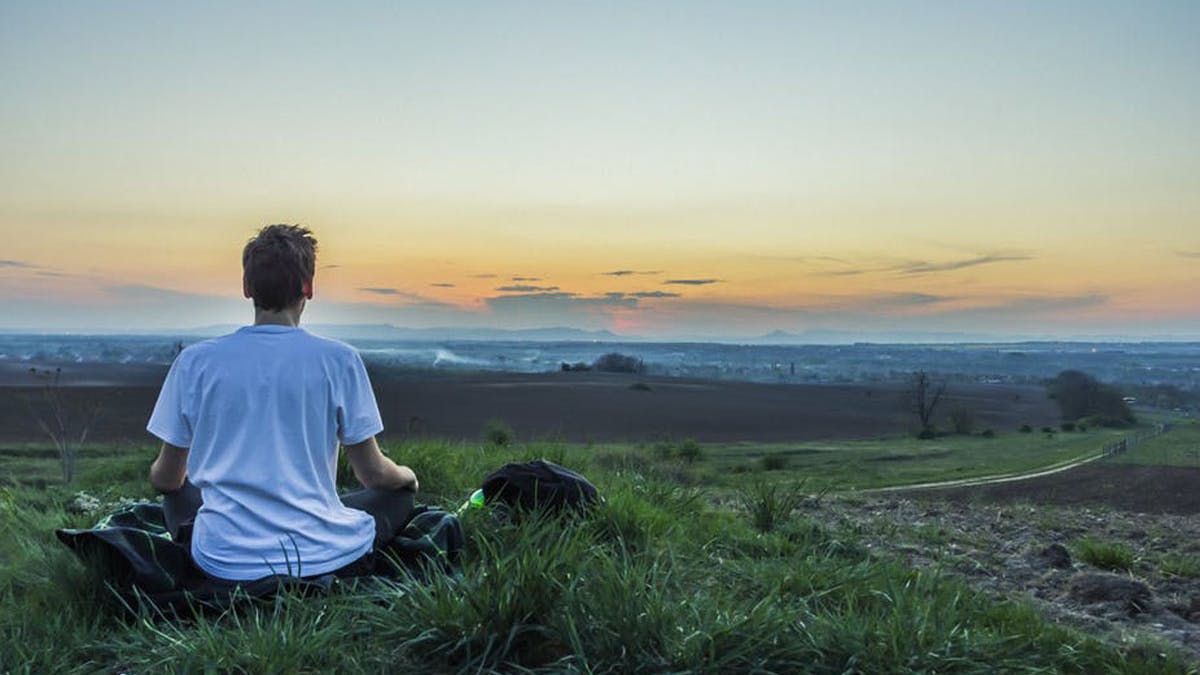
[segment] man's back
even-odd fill
[[[307,576],[335,570],[370,551],[376,525],[369,514],[342,506],[335,487],[337,444],[353,445],[382,431],[382,425],[362,360],[349,345],[312,335],[300,327],[257,324],[185,349],[173,364],[147,429],[168,443],[190,449],[186,473],[204,496],[195,524],[191,548],[197,563],[209,574],[226,579],[251,579],[277,573]]]

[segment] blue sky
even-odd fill
[[[929,325],[996,334],[1011,329],[1070,332],[1197,335],[1200,238],[1200,40],[1200,4],[1187,2],[759,3],[475,3],[455,6],[409,3],[0,3],[0,232],[7,243],[0,263],[0,328],[201,324],[238,320],[239,246],[256,227],[271,222],[304,222],[323,240],[315,318],[421,325],[568,325],[661,335]],[[667,284],[672,279],[713,279],[711,284]],[[621,268],[659,274],[606,276]]]

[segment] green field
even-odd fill
[[[1105,461],[1117,463],[1200,468],[1200,421],[1193,418],[1177,418],[1170,421],[1171,426],[1168,432],[1140,443],[1125,453],[1111,458]]]
[[[871,440],[777,444],[703,444],[698,460],[683,463],[683,471],[706,485],[734,489],[758,481],[789,483],[804,480],[805,489],[813,491],[842,491],[1030,472],[1096,455],[1106,443],[1129,436],[1130,430],[1102,430],[1081,432],[1027,433],[1009,432],[992,437],[951,435],[923,441],[909,436]],[[595,446],[596,454],[627,458],[632,462],[678,455],[678,443]]]
[[[58,486],[56,458],[42,445],[0,451],[0,476],[19,483],[0,489],[0,672],[721,672],[1077,672],[1187,673],[1190,666],[1168,648],[1131,639],[1118,645],[1051,623],[1022,601],[978,593],[956,580],[868,550],[857,531],[821,520],[819,511],[786,509],[802,478],[804,492],[1009,472],[1090,453],[1108,434],[1009,434],[995,439],[953,438],[920,442],[906,439],[830,444],[700,446],[694,463],[680,458],[681,446],[486,445],[431,442],[387,446],[387,452],[422,476],[422,501],[454,507],[490,470],[507,461],[546,457],[582,472],[594,481],[608,502],[585,519],[498,526],[485,517],[465,520],[468,554],[461,583],[446,579],[370,597],[346,592],[318,598],[284,597],[217,615],[176,622],[121,615],[101,583],[52,537],[53,528],[89,526],[97,516],[67,510],[78,489],[106,500],[153,497],[145,478],[153,447],[86,448],[75,484]],[[762,457],[785,455],[784,467],[768,470]],[[775,511],[768,521],[751,517],[764,509]],[[712,488],[738,499],[714,499]]]

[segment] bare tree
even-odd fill
[[[64,483],[70,483],[74,477],[78,449],[85,442],[90,430],[102,411],[103,405],[101,400],[83,401],[72,401],[61,385],[61,367],[56,369],[42,387],[45,410],[39,411],[26,399],[31,416],[39,426],[53,441],[58,452]]]
[[[917,417],[920,425],[920,434],[925,435],[931,434],[934,428],[932,422],[936,409],[946,390],[945,382],[934,383],[926,371],[913,372],[909,382],[908,397],[911,412]]]

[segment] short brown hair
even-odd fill
[[[298,225],[274,224],[262,228],[256,235],[247,242],[243,250],[243,274],[256,308],[272,311],[278,311],[293,305],[304,295],[303,283],[312,280],[314,274],[317,242],[309,229]]]

